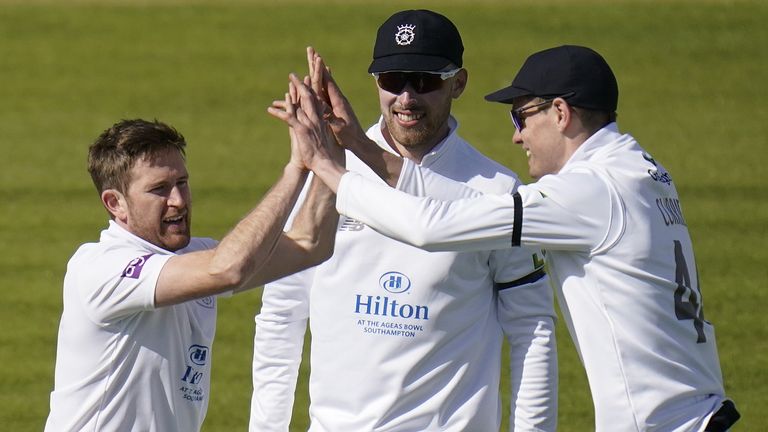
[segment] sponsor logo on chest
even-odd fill
[[[354,312],[358,317],[357,324],[364,333],[375,335],[407,337],[415,337],[424,330],[423,322],[429,320],[429,306],[409,303],[406,298],[413,286],[411,279],[405,274],[395,271],[390,271],[381,275],[378,281],[378,289],[381,294],[375,295],[355,294],[354,303]]]

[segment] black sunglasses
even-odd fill
[[[376,79],[379,87],[391,93],[397,94],[401,93],[407,84],[410,84],[415,92],[421,94],[432,92],[440,88],[445,80],[456,75],[461,69],[456,69],[448,72],[408,72],[402,71],[375,73],[373,75]]]
[[[565,99],[574,95],[574,92],[570,92],[560,96],[556,96],[539,103],[510,110],[510,115],[513,123],[515,127],[518,131],[522,131],[525,126],[525,119],[531,115],[524,115],[526,112],[536,108],[540,108],[536,111],[539,112],[541,109],[541,107],[551,104],[555,99],[560,98]]]

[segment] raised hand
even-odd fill
[[[337,141],[343,147],[350,150],[388,184],[392,186],[396,185],[399,178],[403,163],[402,159],[384,150],[367,136],[361,126],[349,102],[341,91],[321,57],[312,47],[307,47],[307,56],[309,67],[309,75],[311,86],[318,98],[323,109],[323,117],[327,119]]]
[[[267,110],[270,114],[282,120],[288,124],[291,130],[291,142],[292,150],[290,163],[305,169],[313,169],[319,160],[330,160],[337,164],[343,164],[343,149],[337,145],[328,127],[327,122],[320,113],[321,108],[316,96],[308,86],[309,80],[302,81],[293,74],[290,74],[289,91],[286,95],[285,100],[275,100]]]
[[[321,103],[323,116],[328,122],[339,144],[347,148],[352,148],[362,142],[368,141],[362,128],[350,104],[331,75],[330,68],[327,67],[322,58],[312,47],[307,47],[307,58],[311,87]]]
[[[289,165],[304,171],[308,170],[310,168],[305,163],[301,148],[294,128],[289,126],[288,130],[290,139],[291,151]],[[284,101],[277,101],[273,102],[273,106],[283,110],[288,117],[295,117],[295,109],[297,102],[296,88],[291,84],[289,84],[289,92],[286,92]]]

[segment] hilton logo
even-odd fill
[[[355,306],[355,313],[365,315],[380,316],[398,318],[404,318],[420,320],[429,320],[429,307],[425,305],[415,305],[398,302],[396,299],[385,296],[361,295],[356,293]],[[382,275],[379,280],[379,286],[388,292],[396,294],[407,292],[411,287],[411,281],[406,275],[399,272],[392,271]]]
[[[204,346],[198,345],[192,345],[189,349],[189,358],[191,362],[197,365],[201,366],[205,365],[208,358],[208,348]]]
[[[207,363],[209,355],[209,347],[193,344],[188,350],[188,358],[195,366],[203,366]],[[195,386],[199,385],[203,379],[204,375],[204,370],[201,370],[189,365],[187,365],[185,372],[181,379],[182,381]],[[200,401],[204,398],[199,394],[194,394],[197,390],[185,386],[180,390],[184,393],[183,398],[193,401]]]
[[[399,272],[393,272],[384,273],[380,278],[379,283],[380,287],[391,293],[400,293],[408,291],[411,286],[411,281],[407,276]]]

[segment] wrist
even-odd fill
[[[347,172],[345,168],[331,159],[322,159],[316,161],[317,163],[313,164],[312,169],[316,176],[320,178],[328,187],[332,192],[336,193],[341,177]]]
[[[338,143],[343,147],[355,153],[365,149],[371,145],[376,146],[375,142],[370,139],[360,127],[348,127],[341,131],[338,137],[340,142]]]
[[[306,177],[310,171],[307,168],[292,161],[289,161],[286,165],[283,170],[283,176],[288,177]]]

